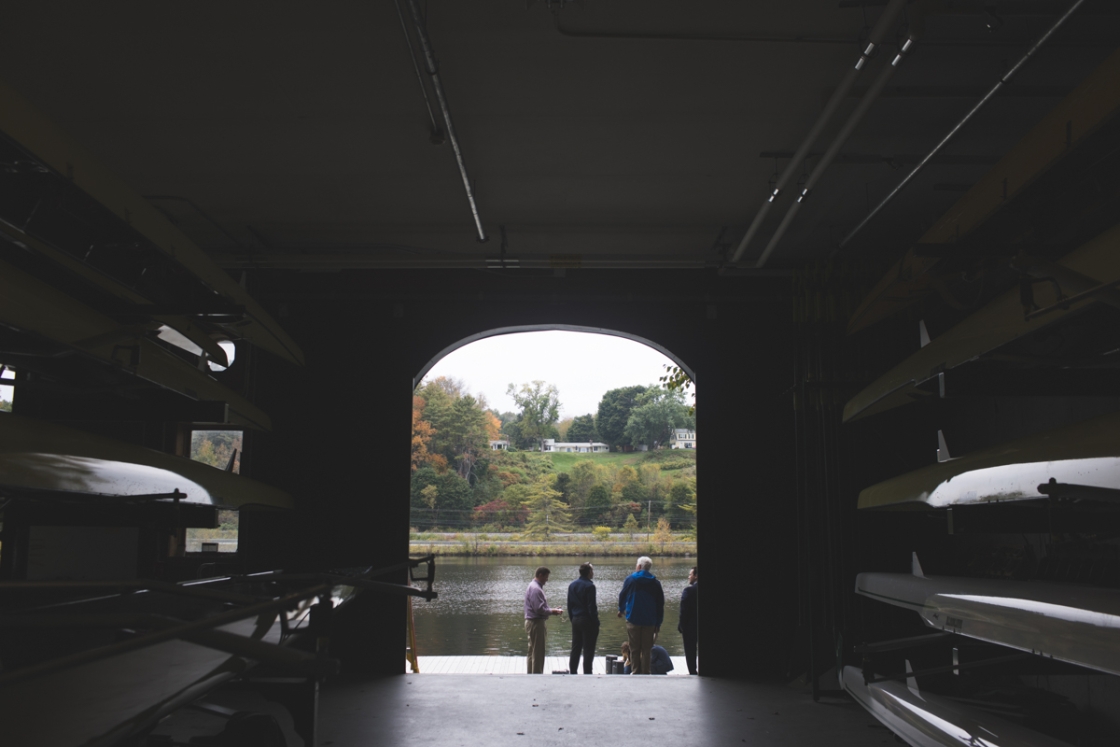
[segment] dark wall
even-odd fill
[[[637,272],[570,270],[565,274],[519,272],[355,272],[316,276],[277,273],[259,278],[258,294],[305,350],[308,364],[302,369],[258,356],[255,379],[257,401],[273,418],[274,430],[254,441],[253,477],[287,488],[296,495],[301,516],[299,541],[292,545],[287,564],[314,567],[397,563],[408,550],[411,396],[415,376],[440,351],[485,330],[523,325],[574,325],[628,333],[664,346],[697,374],[698,426],[704,445],[698,449],[699,551],[707,593],[701,615],[701,647],[712,646],[703,666],[706,675],[773,675],[782,672],[793,612],[795,540],[791,498],[793,469],[787,281],[716,277],[715,272]],[[366,613],[361,639],[348,651],[351,669],[401,673],[405,618],[401,599],[379,597]]]

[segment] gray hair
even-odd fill
[[[652,559],[647,556],[642,556],[637,559],[636,566],[643,570],[648,571],[652,568]]]

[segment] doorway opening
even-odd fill
[[[674,673],[687,673],[678,622],[680,597],[696,564],[697,439],[694,374],[683,362],[649,341],[607,330],[552,326],[494,330],[468,338],[438,354],[415,378],[413,396],[410,501],[410,554],[438,554],[438,601],[413,604],[420,671],[525,672],[524,595],[537,567],[544,565],[552,572],[545,592],[553,606],[566,608],[568,583],[577,578],[580,563],[592,562],[602,624],[595,671],[605,670],[605,655],[618,655],[626,636],[625,622],[614,615],[615,599],[639,556],[649,556],[665,593],[665,621],[659,642],[676,661]],[[571,626],[554,622],[546,643],[551,669],[569,669]],[[452,657],[491,657],[485,661],[454,661]]]

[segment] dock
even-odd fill
[[[526,659],[522,656],[418,656],[420,674],[526,674]],[[544,670],[546,674],[559,671],[568,672],[569,659],[565,656],[546,656]],[[684,656],[671,656],[674,668],[667,676],[689,676]],[[593,674],[605,675],[605,656],[596,656],[593,665]],[[411,674],[411,668],[406,659],[405,672]]]

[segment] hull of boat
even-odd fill
[[[1120,675],[1120,591],[1042,582],[1023,582],[951,577],[924,577],[908,574],[860,573],[856,581],[856,592],[866,597],[915,611],[929,627],[1067,662],[1114,675]]]
[[[962,457],[933,465],[883,482],[863,490],[859,497],[859,508],[937,508],[1012,500],[1039,499],[1044,497],[1037,488],[1051,480],[1060,483],[1108,489],[1120,489],[1120,414],[1114,413],[1071,426],[1022,439]]]
[[[904,683],[890,680],[867,684],[860,669],[849,666],[842,669],[841,686],[866,710],[901,739],[913,747],[960,747],[965,744],[980,747],[1068,747],[1067,743],[974,708],[970,708],[941,697],[912,689]]]
[[[172,640],[115,657],[90,663],[20,683],[0,692],[0,720],[11,743],[29,747],[106,747],[140,732],[174,710],[193,701],[209,690],[247,670],[252,664],[245,659],[182,640]],[[270,620],[249,619],[218,629],[275,643],[279,641],[280,627]]]
[[[280,490],[198,462],[37,420],[7,414],[0,418],[0,488],[9,491],[125,498],[139,496],[166,496],[178,490],[185,502],[219,505],[229,507],[252,504],[289,508],[293,505],[292,497]]]

